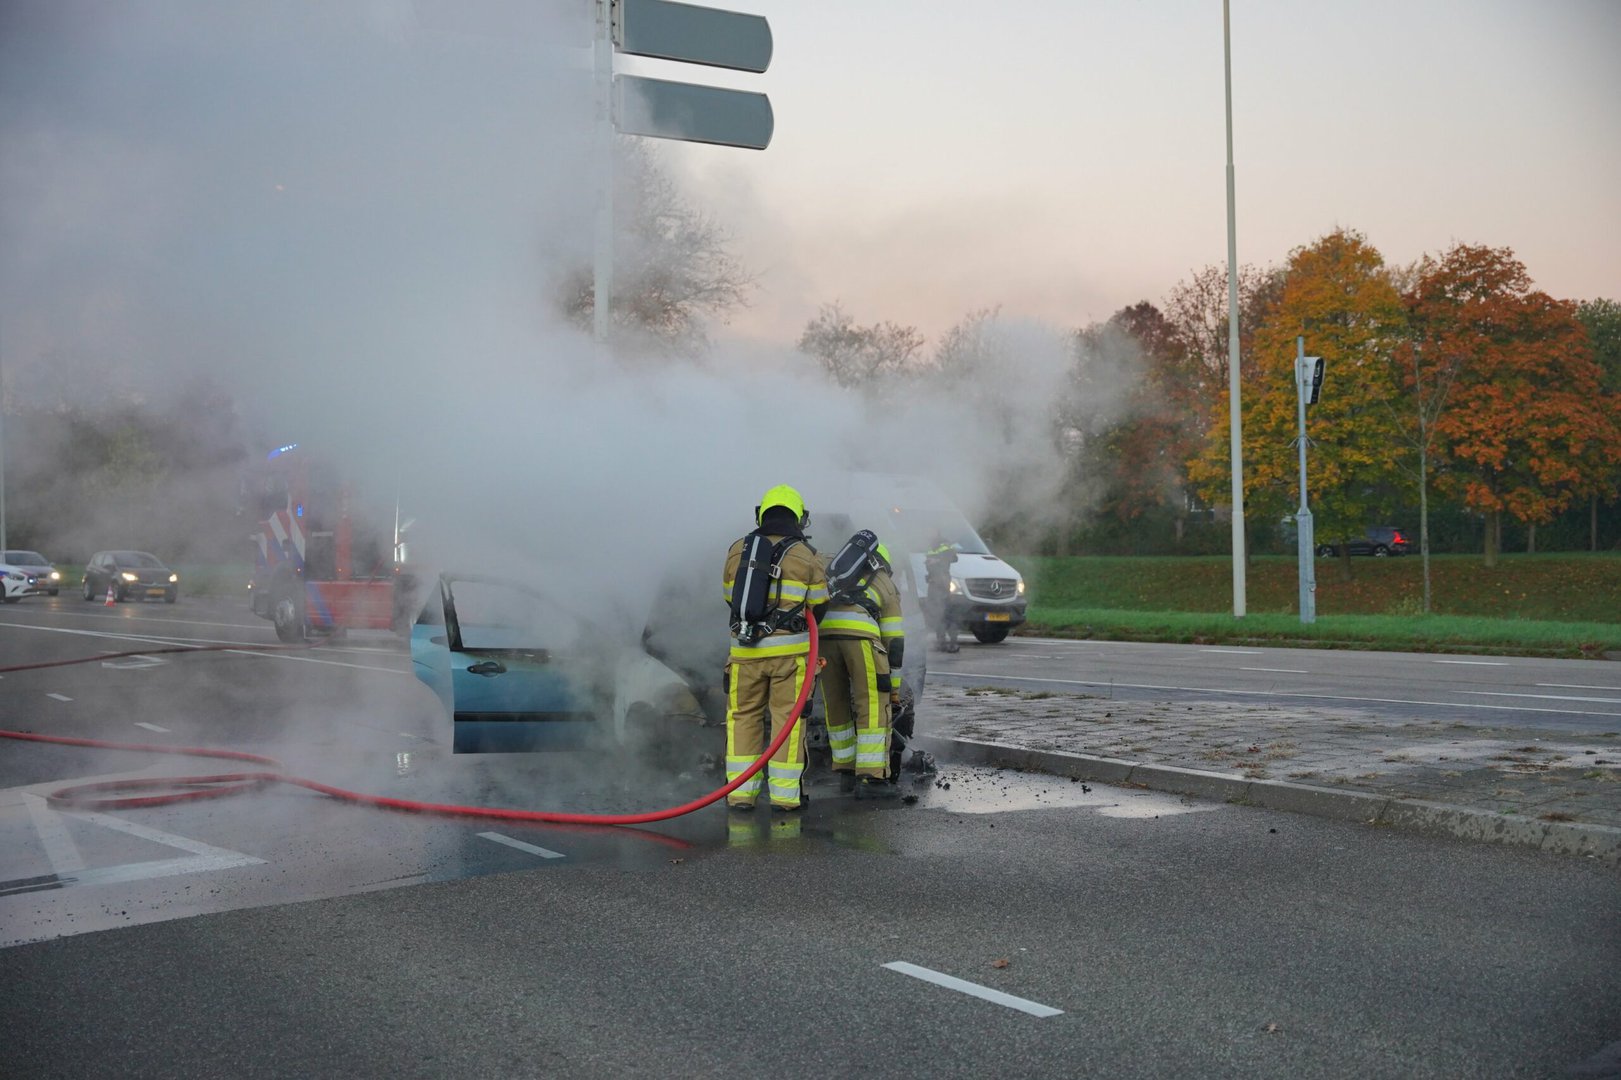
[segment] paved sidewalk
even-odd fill
[[[932,684],[926,689],[922,746],[955,760],[993,764],[1477,840],[1510,843],[1621,862],[1621,727],[1598,736],[1414,720],[1404,721],[1344,708],[1285,707],[1216,701],[1196,704],[1122,700],[1095,695]]]

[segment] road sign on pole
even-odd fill
[[[661,0],[617,0],[616,43],[619,51],[629,54],[756,73],[765,73],[772,55],[773,44],[769,25],[765,17]]]
[[[774,118],[768,97],[761,94],[626,75],[615,77],[617,129],[622,133],[753,149],[766,149],[773,134]]]
[[[1323,365],[1322,358],[1305,356],[1304,339],[1301,335],[1297,340],[1297,355],[1295,369],[1297,387],[1298,445],[1300,503],[1296,514],[1297,550],[1299,573],[1299,616],[1302,624],[1315,623],[1315,551],[1314,522],[1308,506],[1306,412],[1308,397],[1314,402],[1321,385]]]

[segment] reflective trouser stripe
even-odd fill
[[[829,663],[821,675],[830,747],[835,767],[853,768],[858,774],[887,777],[890,722],[887,699],[878,689],[880,669],[888,666],[871,638],[824,638],[822,652]]]
[[[889,731],[886,727],[879,729],[862,729],[857,733],[855,758],[858,771],[866,772],[874,767],[887,770]]]
[[[856,730],[852,724],[835,728],[829,720],[827,731],[832,763],[835,767],[849,768],[855,760],[856,746]]]
[[[726,768],[729,783],[741,775],[773,739],[790,716],[805,679],[807,657],[800,655],[732,662],[728,698]],[[768,788],[773,805],[799,806],[800,783],[804,769],[804,725],[800,723],[767,764]],[[752,803],[761,790],[762,776],[758,772],[729,796],[731,803]]]

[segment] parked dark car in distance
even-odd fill
[[[61,574],[50,561],[38,552],[26,550],[7,550],[0,554],[0,563],[22,571],[28,576],[24,595],[58,595],[61,582]]]
[[[1346,545],[1350,555],[1365,555],[1379,557],[1406,554],[1409,550],[1409,543],[1403,530],[1393,526],[1375,526],[1368,529],[1364,537],[1349,540]],[[1317,548],[1317,555],[1327,557],[1341,554],[1337,544],[1320,544]]]
[[[82,595],[86,601],[104,597],[110,588],[116,601],[131,599],[162,598],[168,603],[175,603],[178,596],[178,576],[150,553],[124,550],[98,552],[86,565],[83,576]]]

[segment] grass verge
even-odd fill
[[[1441,615],[1320,615],[1315,623],[1303,626],[1296,614],[1252,613],[1242,619],[1215,613],[1139,611],[1097,608],[1034,606],[1021,633],[1061,637],[1205,644],[1248,644],[1411,651],[1490,653],[1575,658],[1621,657],[1621,623],[1507,619]]]

